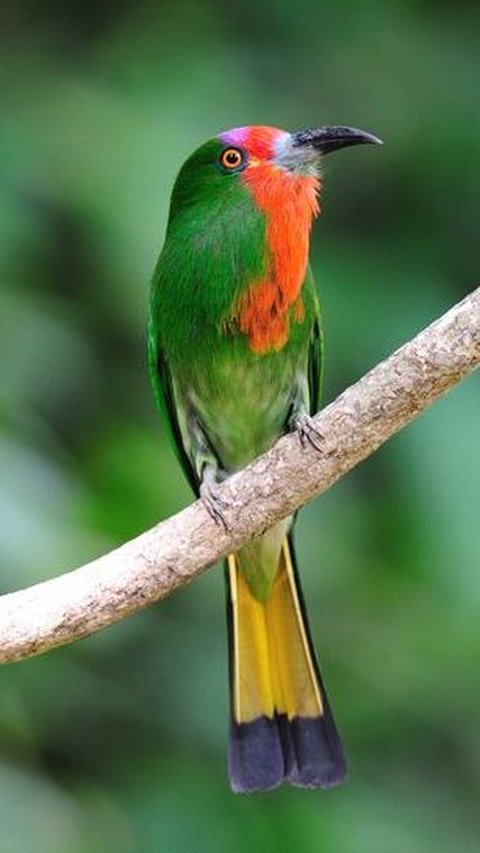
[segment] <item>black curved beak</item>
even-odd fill
[[[347,126],[326,126],[318,128],[308,128],[292,134],[291,141],[293,147],[314,149],[323,155],[345,147],[361,144],[376,144],[383,145],[383,141],[379,138],[371,133],[355,128]]]

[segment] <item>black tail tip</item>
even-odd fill
[[[232,722],[230,734],[229,773],[232,790],[237,793],[271,790],[286,782],[298,787],[326,789],[341,784],[346,776],[346,763],[338,734],[330,714],[313,718],[297,717],[290,720],[283,714],[271,718],[263,716],[247,723]]]

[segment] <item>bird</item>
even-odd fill
[[[192,488],[218,525],[226,525],[227,507],[219,486],[224,480],[270,448],[284,434],[297,429],[300,441],[322,451],[324,439],[312,419],[320,404],[323,360],[323,331],[318,297],[309,261],[310,227],[320,212],[323,157],[336,150],[359,144],[383,144],[377,136],[350,126],[330,125],[290,132],[272,126],[254,125],[223,131],[202,144],[183,164],[174,183],[164,244],[153,274],[149,306],[148,347],[149,368],[156,403],[168,427],[178,456]],[[293,536],[293,517],[279,522],[229,556],[225,566],[229,647],[230,707],[228,765],[231,790],[245,793],[272,789],[285,782],[304,788],[329,788],[342,782],[346,774],[346,759],[330,707],[309,628],[296,563]]]

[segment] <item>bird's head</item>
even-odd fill
[[[371,143],[381,144],[380,139],[370,133],[347,126],[326,126],[318,128],[310,128],[291,133],[277,128],[264,126],[246,126],[221,133],[218,138],[221,148],[219,159],[219,167],[226,173],[238,173],[244,170],[248,172],[260,167],[271,169],[274,174],[281,170],[293,176],[303,175],[318,177],[322,156],[338,149],[358,144]]]
[[[381,144],[381,139],[368,132],[346,126],[327,126],[306,129],[291,133],[274,127],[264,126],[244,126],[224,132],[205,143],[193,153],[183,166],[177,179],[172,200],[173,210],[186,203],[190,204],[207,198],[211,201],[233,200],[236,187],[248,187],[260,207],[288,201],[289,197],[303,198],[312,213],[316,212],[322,159],[327,154],[344,147],[366,143]]]
[[[182,166],[173,190],[163,258],[164,267],[171,269],[177,264],[179,277],[194,269],[188,280],[195,281],[195,299],[203,298],[210,305],[214,296],[222,328],[235,328],[248,337],[252,351],[259,354],[281,349],[288,339],[290,323],[301,323],[304,309],[300,293],[307,272],[310,230],[313,217],[319,213],[319,195],[322,158],[328,153],[347,146],[364,143],[381,143],[373,134],[350,127],[334,126],[307,129],[291,133],[269,126],[248,126],[223,132],[198,148]]]

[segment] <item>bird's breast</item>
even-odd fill
[[[208,363],[193,365],[188,384],[188,395],[203,424],[210,442],[215,449],[226,470],[232,471],[240,468],[268,449],[285,429],[297,373],[305,367],[305,349],[290,351],[289,346],[280,353],[262,358],[246,353],[241,354],[235,346],[229,351],[220,352]]]
[[[304,313],[301,295],[301,289],[305,279],[308,263],[310,232],[313,217],[319,213],[318,196],[319,183],[315,177],[292,175],[281,169],[269,167],[255,169],[246,179],[258,207],[266,217],[265,239],[268,262],[264,275],[250,282],[234,300],[229,320],[237,323],[239,331],[247,337],[251,350],[258,355],[282,349],[288,341],[293,323],[302,322]]]

